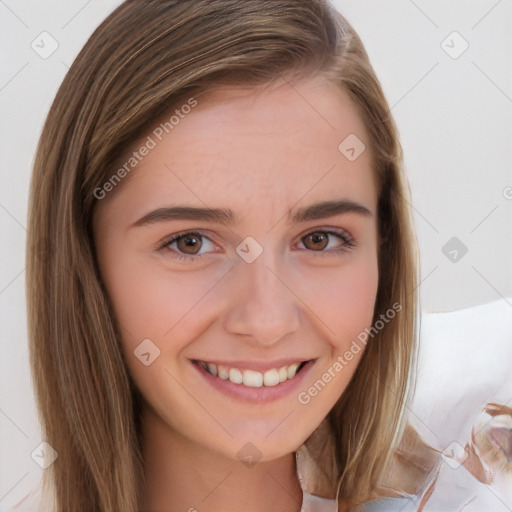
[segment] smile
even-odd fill
[[[244,386],[254,388],[275,386],[288,380],[292,380],[308,361],[301,361],[277,368],[271,368],[263,372],[252,370],[213,364],[205,361],[197,361],[197,364],[212,376]]]

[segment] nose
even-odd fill
[[[225,329],[231,333],[250,337],[261,345],[272,345],[284,337],[294,332],[299,328],[301,315],[300,300],[294,295],[292,286],[286,282],[283,267],[275,264],[269,251],[265,250],[254,262],[250,263],[240,260],[233,270],[231,278],[229,309],[225,317]]]

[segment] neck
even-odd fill
[[[143,511],[148,512],[215,512],[219,510],[226,512],[239,512],[242,505],[244,512],[268,512],[268,510],[278,510],[282,512],[299,512],[302,504],[302,491],[297,477],[294,452],[275,460],[259,462],[249,466],[240,461],[228,458],[203,446],[199,446],[164,423],[153,412],[145,411],[143,415],[142,448],[144,459],[146,486],[146,495]]]

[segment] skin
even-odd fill
[[[343,91],[318,76],[290,84],[283,82],[259,91],[225,88],[198,98],[198,104],[107,197],[98,202],[93,223],[99,266],[120,327],[127,366],[144,399],[142,445],[147,483],[146,511],[238,511],[242,502],[246,512],[266,511],[299,512],[302,496],[296,473],[294,453],[327,415],[350,381],[363,352],[359,352],[307,405],[300,404],[296,395],[312,386],[365,328],[371,325],[378,283],[376,191],[369,149],[351,163],[338,149],[339,143],[353,133],[368,146],[368,135],[354,105]],[[223,394],[201,377],[191,360],[272,361],[284,358],[315,361],[299,388],[276,400],[256,405]],[[231,226],[203,220],[170,220],[143,226],[131,226],[155,208],[178,205],[232,209],[236,220]],[[333,199],[351,200],[366,207],[372,215],[349,212],[293,224],[287,223],[286,216],[302,207]],[[205,235],[188,254],[185,244],[158,249],[170,235],[192,230]],[[237,254],[236,247],[250,235],[264,250],[250,265]],[[143,339],[149,339],[160,349],[160,355],[147,367],[133,354]],[[331,234],[324,244],[306,240],[306,235],[331,228],[351,237],[356,245],[348,250],[344,239]],[[250,441],[262,456],[252,468],[242,464],[236,453]],[[176,259],[198,251],[201,257],[193,261]]]

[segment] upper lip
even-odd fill
[[[212,363],[218,366],[222,366],[230,368],[244,369],[262,372],[272,369],[278,369],[284,366],[288,366],[297,363],[302,363],[310,361],[313,358],[292,358],[280,359],[272,361],[239,360],[233,361],[223,361],[212,359],[198,359],[200,358],[192,360],[195,362],[201,361],[207,363]]]

